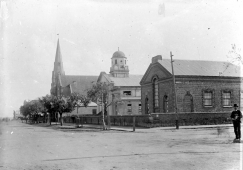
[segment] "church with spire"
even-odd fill
[[[52,80],[50,93],[53,95],[58,96],[64,95],[62,96],[68,96],[72,93],[79,92],[77,93],[85,94],[86,90],[90,88],[91,88],[92,82],[98,81],[97,80],[98,76],[77,75],[65,75],[65,73],[63,65],[62,57],[59,40],[58,38],[57,44],[55,60],[54,64],[54,68],[52,74]]]

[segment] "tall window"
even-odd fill
[[[159,106],[159,101],[158,86],[158,80],[159,79],[155,78],[153,80],[153,92],[154,102],[154,106],[155,108]]]
[[[132,112],[132,104],[127,104],[127,112],[130,113]]]
[[[163,102],[163,112],[166,113],[168,112],[168,96],[166,95],[164,95]]]
[[[204,96],[203,94],[204,103],[203,101],[204,106],[212,106],[212,101],[213,95],[212,91],[204,91]]]
[[[115,59],[115,64],[117,64],[117,59]]]
[[[141,104],[139,104],[138,107],[138,111],[141,112]]]
[[[223,91],[222,96],[222,102],[223,106],[231,106],[231,92],[227,91]]]

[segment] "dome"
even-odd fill
[[[112,58],[126,58],[124,53],[121,51],[117,51],[113,54]]]

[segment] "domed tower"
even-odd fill
[[[129,77],[129,69],[127,63],[127,58],[126,58],[124,53],[121,50],[120,52],[118,47],[118,51],[116,51],[113,55],[111,59],[111,63],[110,74],[114,77]]]

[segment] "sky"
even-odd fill
[[[232,61],[229,53],[234,43],[239,53],[243,46],[243,25],[240,21],[243,17],[242,8],[242,0],[153,0],[149,1],[145,0],[51,0],[0,0],[0,89],[0,117],[7,116],[12,117],[14,110],[18,110],[25,100],[32,100],[50,93],[52,70],[53,72],[57,41],[59,37],[65,75],[94,75],[98,76],[101,71],[109,72],[112,54],[118,50],[124,52],[128,60],[130,74],[136,74],[143,75],[151,62],[151,58],[157,55],[162,55],[162,58],[170,58],[170,50],[173,54],[175,59],[200,60],[225,61]]]

